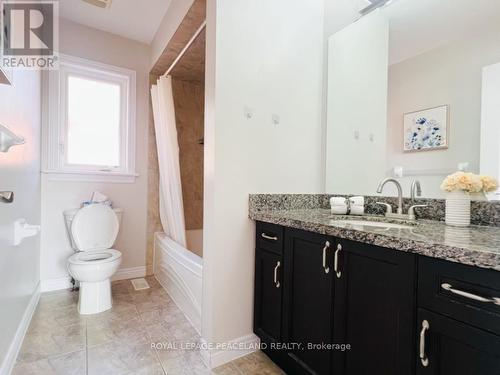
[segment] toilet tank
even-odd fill
[[[66,231],[72,248],[75,252],[79,250],[74,242],[73,237],[71,233],[71,227],[73,219],[76,214],[80,209],[81,208],[75,208],[73,209],[69,209],[64,211],[63,213],[65,220]],[[120,227],[121,226],[123,213],[123,209],[119,208],[113,208],[113,210],[117,216]]]

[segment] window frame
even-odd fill
[[[60,54],[60,66],[58,70],[46,71],[42,73],[42,105],[43,111],[42,126],[43,132],[42,159],[43,165],[42,172],[47,174],[54,180],[113,182],[134,182],[137,176],[135,172],[136,84],[136,75],[135,71],[76,57]],[[120,89],[120,166],[81,165],[67,163],[67,157],[68,109],[67,105],[68,91],[68,78],[72,76],[102,82],[117,84]]]

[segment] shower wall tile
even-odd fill
[[[203,145],[199,142],[203,139],[204,133],[204,87],[203,83],[193,81],[179,80],[174,77],[173,82],[173,88],[180,155],[180,164],[183,196],[186,230],[203,229]]]

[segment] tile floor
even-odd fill
[[[200,337],[165,291],[153,277],[147,277],[151,289],[135,292],[129,280],[114,282],[112,286],[114,302],[112,310],[91,316],[80,316],[77,311],[78,294],[67,291],[42,295],[20,352],[12,375],[109,375],[135,374],[142,375],[206,375],[210,374],[227,375],[265,375],[284,374],[265,355],[259,352],[254,353],[213,370],[209,370],[203,363],[199,351],[192,349],[175,350],[171,348],[159,349],[151,349],[151,343],[168,343],[179,347],[186,343],[198,342]]]

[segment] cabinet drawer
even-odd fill
[[[419,344],[416,348],[417,358],[417,375],[496,375],[500,374],[500,337],[485,331],[423,309],[418,309],[418,327],[419,333],[418,338]]]
[[[284,228],[278,225],[262,222],[257,222],[256,229],[256,244],[257,248],[267,250],[273,252],[277,254],[282,254],[283,250],[283,246]]]
[[[419,258],[418,306],[428,309],[500,335],[500,272],[473,267],[424,257]]]

